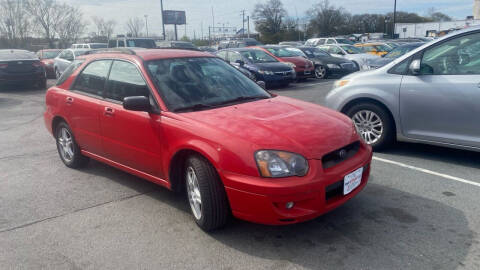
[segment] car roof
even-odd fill
[[[134,48],[136,49],[124,50],[112,50],[103,52],[99,50],[95,53],[81,56],[80,59],[93,59],[109,57],[110,58],[127,59],[131,59],[140,58],[145,61],[155,60],[162,59],[181,58],[200,57],[216,57],[209,53],[198,51],[179,49],[152,49]]]

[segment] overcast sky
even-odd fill
[[[179,10],[185,10],[187,19],[187,35],[193,37],[194,29],[198,38],[201,34],[203,24],[203,34],[208,36],[208,26],[212,26],[212,6],[216,26],[226,25],[241,28],[242,24],[241,11],[245,10],[247,15],[251,15],[256,3],[267,1],[265,0],[164,0],[164,9]],[[143,18],[148,15],[149,32],[161,34],[160,0],[63,0],[82,9],[86,19],[90,21],[91,16],[99,16],[108,19],[113,19],[117,22],[116,33],[124,33],[126,29],[125,23],[128,18],[136,16]],[[429,8],[433,7],[437,10],[458,19],[463,19],[467,16],[472,15],[473,0],[397,0],[397,10],[403,11],[416,12],[424,16]],[[385,13],[393,10],[393,0],[331,0],[330,3],[344,8],[353,14],[364,13]],[[306,11],[320,1],[316,0],[282,0],[289,16],[303,18]],[[185,27],[181,25],[179,36],[183,36]],[[166,26],[168,31],[174,26]],[[94,29],[90,26],[90,31]],[[253,28],[253,22],[250,27]]]

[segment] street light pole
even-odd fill
[[[145,19],[146,31],[146,36],[148,37],[149,36],[148,25],[148,15],[144,15]]]
[[[395,36],[396,22],[396,14],[397,4],[397,0],[394,0],[394,6],[393,21],[392,37],[394,40]]]
[[[163,0],[160,0],[161,10],[162,25],[163,35],[163,39],[166,40],[165,26],[164,21],[164,15],[163,4]]]

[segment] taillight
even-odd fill
[[[41,67],[42,65],[42,63],[40,62],[34,62],[31,64],[35,67]]]
[[[7,63],[0,63],[0,69],[5,69],[9,66],[8,65]]]

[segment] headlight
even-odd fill
[[[258,71],[260,74],[269,75],[274,75],[274,72],[266,70],[260,70]]]
[[[288,152],[281,151],[267,150],[262,150],[255,153],[255,157],[261,176],[265,177],[274,178],[294,176],[305,176],[309,169],[307,160],[300,155]]]
[[[289,62],[285,62],[285,64],[286,64],[293,68],[296,68],[296,65],[293,63]]]
[[[351,81],[347,80],[337,80],[336,82],[335,80],[334,87],[335,88],[337,88],[342,87],[346,85]]]
[[[340,69],[341,67],[339,65],[335,64],[327,64],[327,67],[331,69]]]

